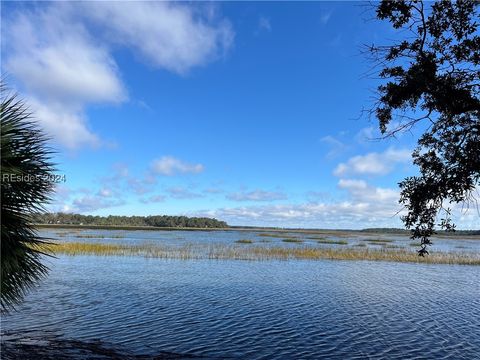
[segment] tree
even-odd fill
[[[14,94],[8,93],[5,84],[1,82],[0,86],[1,96],[0,114],[1,126],[1,294],[0,298],[2,310],[7,310],[11,308],[21,300],[28,289],[47,272],[47,267],[41,263],[43,253],[40,247],[46,242],[38,234],[32,224],[32,217],[36,214],[43,211],[43,206],[48,200],[53,188],[52,176],[53,166],[50,160],[51,153],[46,144],[46,138],[31,118],[24,103],[18,100]]]
[[[438,225],[447,231],[456,229],[450,218],[450,204],[462,204],[468,206],[475,200],[474,195],[480,180],[480,70],[479,1],[466,0],[450,1],[444,0],[425,5],[422,1],[391,1],[383,0],[376,8],[377,19],[387,20],[406,38],[388,46],[369,46],[369,52],[380,67],[379,76],[385,81],[377,88],[378,100],[372,111],[378,120],[383,137],[394,136],[397,132],[411,129],[416,124],[425,123],[426,131],[419,137],[417,146],[412,155],[414,164],[419,167],[419,175],[408,177],[400,183],[400,203],[405,206],[407,213],[402,219],[406,227],[412,230],[412,238],[421,240],[420,256],[428,254],[427,247],[433,234],[438,217],[444,216]],[[394,121],[399,124],[390,131],[387,126]]]

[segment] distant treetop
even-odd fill
[[[97,216],[66,213],[48,213],[36,216],[34,221],[39,224],[79,225],[112,226],[141,226],[164,227],[181,227],[204,228],[222,228],[229,227],[227,223],[213,218],[199,217],[173,216],[162,215],[146,216]]]

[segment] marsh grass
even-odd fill
[[[367,241],[369,243],[376,244],[374,243],[382,244],[387,243],[391,243],[395,241],[388,239],[361,239],[361,241]]]
[[[115,238],[123,238],[126,236],[118,234],[116,235],[109,235],[109,236],[98,234],[80,234],[78,235],[73,235],[72,237],[78,238],[93,239]]]
[[[365,243],[359,243],[354,245],[356,247],[367,247],[367,244]]]
[[[252,246],[246,247],[241,246],[212,244],[207,245],[189,244],[178,247],[172,246],[163,246],[151,244],[133,245],[70,242],[40,246],[44,250],[50,250],[57,254],[74,255],[135,256],[170,259],[181,259],[252,260],[318,260],[322,259],[341,260],[361,260],[437,264],[447,264],[480,265],[480,255],[475,253],[459,253],[435,252],[426,257],[419,257],[416,252],[400,249],[396,250],[380,249],[329,248],[305,247],[286,248],[277,246],[273,247]]]
[[[327,244],[344,245],[348,245],[348,241],[344,240],[336,240],[320,239],[322,240],[317,240],[317,243],[322,244]]]
[[[391,249],[398,249],[402,247],[397,245],[391,244],[386,243],[388,244],[382,244],[383,249],[384,248]]]
[[[409,246],[414,247],[420,247],[421,245],[421,243],[415,242],[411,242],[409,245]]]
[[[289,235],[285,233],[274,234],[270,233],[269,233],[259,233],[258,236],[264,237],[281,238],[286,238],[284,237]]]
[[[304,241],[300,239],[296,238],[286,238],[282,239],[282,242],[291,243],[303,243]]]
[[[253,242],[252,240],[246,239],[239,239],[241,240],[236,240],[235,243],[244,244],[252,244]]]

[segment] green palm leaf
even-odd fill
[[[40,249],[41,244],[46,243],[46,239],[41,238],[32,224],[32,219],[35,215],[44,212],[44,205],[49,201],[54,185],[51,176],[54,170],[54,166],[50,161],[52,152],[47,145],[47,139],[32,119],[27,107],[16,95],[9,92],[2,80],[0,85],[1,99],[0,117],[1,123],[1,294],[0,298],[2,311],[8,310],[21,301],[26,291],[34,285],[41,277],[45,275],[48,269],[41,261],[44,254]]]

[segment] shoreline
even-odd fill
[[[346,236],[354,234],[371,235],[389,235],[406,236],[410,237],[409,230],[397,229],[391,231],[385,230],[386,231],[365,229],[364,230],[342,229],[307,229],[285,228],[253,227],[233,227],[213,228],[185,227],[165,227],[117,225],[89,225],[67,224],[32,224],[38,229],[63,229],[67,230],[71,229],[98,230],[120,230],[143,231],[201,231],[205,232],[218,231],[266,232],[285,233],[318,234],[329,234],[339,236]],[[480,235],[457,232],[451,234],[441,233],[433,234],[433,238],[437,237],[453,239],[463,237],[472,240],[480,240]]]

